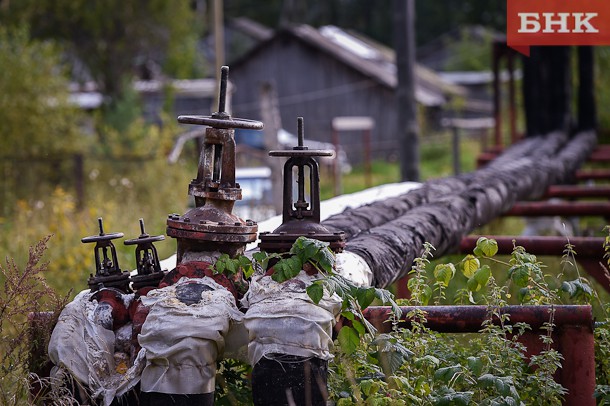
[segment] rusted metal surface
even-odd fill
[[[91,296],[90,301],[94,300],[98,302],[96,309],[96,314],[98,317],[98,322],[105,328],[116,331],[119,328],[126,324],[130,319],[128,308],[126,307],[122,292],[114,288],[103,288],[98,290]],[[106,312],[109,314],[102,314]],[[110,318],[105,316],[112,316]]]
[[[161,269],[160,263],[157,251],[153,243],[166,239],[163,235],[151,236],[145,232],[144,222],[141,218],[139,221],[141,233],[137,238],[124,241],[124,245],[136,245],[135,253],[137,268],[137,275],[131,276],[132,286],[134,291],[147,287],[157,287],[164,274]]]
[[[531,356],[540,352],[540,336],[547,333],[540,328],[549,321],[551,308],[554,312],[555,328],[553,334],[554,346],[563,356],[562,367],[555,379],[565,387],[568,391],[563,404],[570,406],[594,406],[595,401],[592,395],[595,388],[595,369],[593,323],[593,318],[591,306],[558,305],[553,307],[549,306],[509,306],[499,309],[502,313],[510,315],[510,325],[519,322],[527,323],[532,329],[519,339],[527,348],[527,355]],[[488,317],[488,308],[484,306],[425,306],[418,308],[426,312],[426,326],[435,331],[447,333],[475,333],[480,331],[482,324]],[[388,322],[392,309],[385,306],[366,308],[363,313],[366,319],[382,332],[389,332],[393,326]],[[398,326],[410,329],[409,313],[416,307],[405,306],[401,308],[403,316]]]
[[[580,170],[576,171],[575,175],[575,179],[579,181],[596,180],[610,180],[610,169],[593,169],[591,170]]]
[[[180,262],[185,251],[200,243],[207,244],[207,248],[215,243],[220,250],[224,246],[217,243],[228,243],[232,254],[234,250],[233,244],[243,244],[255,240],[258,227],[254,222],[242,220],[232,213],[235,202],[242,198],[241,189],[235,178],[235,151],[234,128],[261,130],[263,126],[262,122],[231,117],[226,111],[226,97],[229,67],[223,66],[221,70],[221,78],[218,111],[209,116],[178,116],[178,122],[185,124],[205,125],[210,127],[206,129],[199,160],[197,176],[189,185],[189,194],[194,197],[196,207],[188,211],[183,215],[169,215],[167,222],[167,235],[178,239],[177,261]]]
[[[125,272],[121,271],[118,261],[116,250],[112,242],[112,240],[124,237],[124,233],[105,233],[104,231],[102,218],[98,218],[99,234],[97,235],[85,237],[81,239],[81,243],[95,243],[94,252],[95,255],[96,275],[89,274],[88,285],[92,292],[102,288],[115,288],[126,293],[129,289],[129,272]]]
[[[539,217],[540,216],[597,216],[610,217],[610,203],[594,202],[566,202],[544,201],[538,201],[536,202],[518,202],[507,212],[503,215],[509,216]]]
[[[482,322],[488,318],[488,307],[481,305],[469,305],[467,306],[427,306],[417,307],[426,312],[426,326],[435,331],[441,332],[464,333],[472,333],[480,331]],[[534,330],[539,329],[545,323],[549,321],[549,314],[550,306],[523,306],[519,305],[502,307],[500,312],[510,314],[510,323],[523,322],[528,324]],[[590,305],[556,305],[555,310],[555,317],[554,321],[557,326],[569,325],[587,326],[592,332],[593,326],[593,317]],[[363,311],[365,318],[370,322],[381,332],[390,332],[392,325],[387,321],[393,309],[388,306],[370,306]],[[399,323],[399,327],[410,328],[409,315],[416,307],[410,306],[401,306],[402,317]]]
[[[556,197],[572,199],[583,198],[610,198],[610,185],[594,185],[592,186],[588,185],[553,185],[548,188],[544,196],[549,198]]]
[[[298,145],[291,150],[277,151],[270,151],[269,156],[289,158],[284,165],[283,190],[283,199],[282,224],[271,233],[261,233],[259,246],[261,250],[272,252],[287,252],[299,236],[306,236],[327,242],[332,250],[336,252],[342,251],[345,245],[344,233],[338,231],[332,232],[320,223],[319,169],[314,157],[321,156],[333,156],[333,150],[309,150],[304,144],[304,131],[303,118],[299,117],[297,121],[298,125]],[[293,171],[295,167],[297,172],[297,200],[293,201]],[[309,173],[309,190],[306,192],[306,167]]]

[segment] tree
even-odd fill
[[[193,37],[198,31],[194,12],[191,8],[189,0],[58,0],[52,1],[22,0],[0,4],[0,22],[7,24],[17,24],[28,23],[32,28],[32,35],[36,38],[57,40],[64,45],[67,53],[86,66],[87,72],[110,101],[116,100],[122,95],[123,89],[137,68],[150,60],[161,61],[171,61],[170,66],[176,67],[175,54],[168,54],[168,50],[179,48],[182,44],[190,44],[190,50],[181,49],[186,60],[196,51]]]
[[[68,102],[68,80],[62,73],[60,61],[56,48],[50,43],[46,42],[31,41],[26,29],[11,30],[0,27],[0,64],[2,71],[0,78],[0,145],[4,156],[31,157],[73,152],[78,146],[77,140],[79,115]]]

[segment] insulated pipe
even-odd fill
[[[346,211],[322,222],[330,231],[345,231],[347,239],[346,251],[356,254],[368,263],[374,275],[373,285],[384,287],[404,276],[411,268],[413,259],[422,253],[424,241],[436,247],[435,256],[441,256],[455,249],[463,237],[477,227],[485,224],[509,210],[517,201],[539,198],[550,185],[569,182],[579,165],[586,160],[596,143],[595,132],[583,132],[569,139],[563,134],[556,132],[545,136],[528,138],[506,149],[504,153],[486,167],[477,171],[459,176],[425,183],[419,188],[401,196]]]

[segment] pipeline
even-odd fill
[[[568,139],[561,133],[529,138],[512,146],[485,168],[459,176],[426,182],[422,187],[392,199],[345,211],[322,222],[330,230],[345,231],[347,239],[345,251],[359,255],[369,266],[374,276],[373,285],[385,288],[402,277],[411,269],[413,260],[423,249],[424,242],[429,242],[436,248],[435,255],[441,256],[456,250],[462,238],[475,228],[486,224],[509,210],[519,201],[540,198],[551,185],[571,182],[577,169],[586,159],[596,145],[596,136],[594,132],[582,132]]]

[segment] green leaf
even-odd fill
[[[471,356],[467,358],[468,369],[471,371],[474,376],[479,375],[483,367],[483,363],[481,359],[482,358]]]
[[[488,257],[492,257],[498,252],[498,248],[497,241],[493,239],[489,239],[485,237],[480,237],[477,241],[476,246],[474,250],[474,254],[478,256]]]
[[[241,267],[245,267],[252,266],[252,261],[247,257],[242,255],[238,257],[238,262]]]
[[[341,316],[351,321],[353,321],[355,318],[355,314],[349,311],[343,311],[341,314]]]
[[[436,280],[441,283],[446,287],[448,286],[450,281],[454,276],[456,271],[454,265],[450,263],[446,264],[440,264],[436,265],[433,273]]]
[[[414,353],[408,349],[389,334],[379,334],[371,343],[371,345],[377,348],[377,358],[386,376],[393,375]]]
[[[214,264],[215,273],[220,274],[222,274],[223,273],[225,269],[226,263],[219,258],[215,265]]]
[[[484,265],[476,271],[473,277],[477,281],[480,286],[485,286],[487,283],[491,275],[491,270],[489,266],[488,265]]]
[[[526,302],[526,301],[531,299],[531,293],[529,288],[525,287],[524,288],[520,288],[518,292],[518,299],[520,303]]]
[[[314,258],[318,266],[328,273],[332,273],[333,268],[335,263],[335,257],[332,251],[327,246],[316,253]]]
[[[528,286],[529,279],[530,275],[530,268],[525,264],[520,265],[516,265],[511,267],[508,271],[508,275],[515,285],[519,287],[524,287]]]
[[[509,396],[513,397],[518,395],[514,387],[514,382],[512,376],[507,376],[501,377],[490,374],[484,374],[478,378],[479,386],[485,388],[490,387],[494,387],[499,394],[503,396]]]
[[[562,290],[568,293],[571,299],[578,298],[589,298],[593,295],[593,291],[591,287],[588,283],[584,283],[582,279],[578,279],[571,281],[564,281],[562,284]]]
[[[366,330],[364,326],[359,320],[355,319],[352,322],[352,324],[353,328],[357,331],[360,336],[363,336],[366,332]]]
[[[360,343],[360,339],[358,333],[354,328],[347,326],[343,326],[339,332],[337,339],[340,347],[347,355],[353,354],[357,349]]]
[[[416,363],[419,367],[419,365],[423,365],[432,366],[430,367],[437,368],[440,364],[440,360],[436,357],[431,355],[427,355],[418,359],[417,359]]]
[[[457,364],[452,366],[440,368],[436,370],[434,376],[434,380],[441,381],[447,384],[454,376],[462,371],[462,366],[459,364]]]
[[[394,299],[394,295],[390,292],[384,289],[380,288],[375,288],[375,294],[378,299],[385,305],[390,304],[393,312],[396,317],[400,319],[402,312],[400,308]]]
[[[474,274],[476,270],[480,268],[480,263],[478,259],[474,256],[472,255],[467,255],[462,262],[462,272],[467,278],[471,278]]]
[[[452,389],[449,389],[448,392],[441,395],[437,397],[432,397],[432,404],[435,406],[466,406],[470,404],[474,392],[470,391],[464,392],[457,392]]]
[[[485,286],[486,286],[489,279],[491,275],[491,270],[488,265],[484,265],[477,270],[471,278],[467,281],[467,286],[470,290],[474,292],[478,291]]]
[[[371,287],[372,288],[359,288],[357,289],[355,297],[359,304],[362,310],[363,309],[367,308],[373,301],[376,297],[376,293],[375,288]]]
[[[227,271],[232,275],[236,273],[238,267],[236,261],[229,259],[226,263],[226,268],[225,270]]]
[[[311,299],[316,305],[319,304],[319,303],[323,296],[324,292],[323,286],[320,284],[314,282],[311,285],[306,288],[306,292]]]
[[[467,279],[467,287],[470,292],[475,292],[479,290],[480,288],[480,286],[474,277]]]
[[[433,293],[433,291],[431,287],[427,285],[425,285],[422,290],[421,295],[422,306],[423,305],[427,305],[432,297]]]

